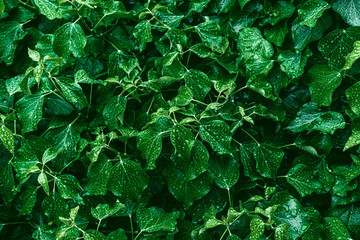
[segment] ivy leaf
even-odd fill
[[[49,20],[53,20],[57,18],[59,19],[63,18],[63,16],[59,10],[59,2],[55,0],[34,0],[35,5],[39,8],[40,13],[46,16]]]
[[[292,131],[298,133],[296,132],[301,132],[306,130],[313,131],[317,130],[323,133],[328,133],[332,135],[338,129],[343,129],[345,126],[345,122],[344,118],[340,113],[336,112],[329,111],[327,112],[323,112],[319,109],[315,103],[309,102],[303,106],[297,114],[297,117],[289,124],[287,128]]]
[[[259,173],[264,177],[269,178],[275,178],[277,172],[280,167],[282,160],[284,156],[284,152],[280,149],[276,147],[266,144],[260,144],[256,146],[254,153],[254,157],[256,161],[256,168]]]
[[[115,194],[114,195],[125,199],[134,200],[138,199],[143,191],[148,185],[149,177],[141,166],[137,163],[133,161],[129,160],[121,160],[113,166],[110,176],[108,184],[108,189]]]
[[[298,164],[292,168],[288,173],[286,179],[292,186],[294,186],[301,196],[302,197],[312,194],[312,193],[317,191],[321,186],[318,180],[314,178],[314,174],[315,175],[313,170],[307,166],[303,164]]]
[[[55,180],[56,185],[58,188],[60,196],[64,199],[72,199],[76,201],[77,202],[82,202],[82,198],[80,195],[80,193],[82,189],[77,179],[72,175],[68,174],[65,174],[58,176]]]
[[[351,239],[351,235],[349,233],[347,229],[343,223],[339,218],[333,217],[325,217],[324,220],[324,225],[326,230],[325,235],[326,233],[326,238],[330,240],[341,239]]]
[[[19,214],[22,215],[28,214],[32,212],[37,200],[37,193],[38,187],[34,185],[30,184],[26,185],[25,184],[25,189],[21,196],[21,200],[22,206],[21,210]]]
[[[225,13],[227,13],[230,9],[235,3],[236,0],[218,0],[217,3],[216,2],[218,8],[220,12]]]
[[[209,169],[212,177],[215,183],[221,188],[229,190],[232,187],[236,184],[239,178],[240,174],[239,165],[237,161],[235,159],[231,158],[216,158],[211,160],[210,163],[210,167]]]
[[[316,64],[309,71],[309,76],[311,80],[310,88],[310,92],[312,101],[324,106],[330,106],[332,102],[332,95],[336,88],[341,84],[342,80],[342,76],[340,72],[325,65],[320,65]]]
[[[93,229],[89,229],[91,230],[87,230],[83,233],[84,237],[84,240],[105,240],[107,239],[105,235],[98,231]]]
[[[360,58],[360,41],[355,41],[353,45],[354,47],[352,51],[347,55],[345,61],[346,61],[344,67],[343,66],[342,70],[347,70],[351,68],[356,60]]]
[[[44,102],[44,98],[42,95],[38,94],[35,94],[31,95],[27,95],[22,98],[16,103],[16,107],[18,114],[18,116],[23,125],[22,132],[24,133],[33,131],[37,130],[37,124],[41,121],[42,117],[42,110]]]
[[[195,138],[191,131],[181,125],[174,125],[171,132],[170,139],[175,149],[177,156],[181,158],[188,158],[191,156],[191,152],[194,145],[195,139]]]
[[[112,129],[117,128],[119,125],[119,121],[122,125],[123,122],[125,109],[126,109],[127,100],[124,96],[118,95],[119,96],[115,96],[108,100],[108,101],[104,108],[103,112],[103,116],[105,120],[105,123]]]
[[[68,22],[63,25],[55,31],[54,35],[53,48],[54,52],[59,56],[66,58],[69,58],[70,54],[73,54],[73,56],[78,57],[84,56],[84,49],[86,45],[87,41],[86,36],[81,27],[76,23],[72,23]]]
[[[333,10],[341,15],[345,22],[350,25],[353,26],[360,26],[360,13],[359,9],[360,7],[360,3],[356,0],[338,0],[332,4]]]
[[[12,132],[4,125],[3,124],[0,128],[0,139],[2,143],[9,152],[10,152],[13,156],[15,152],[14,145],[14,137]]]
[[[231,142],[230,128],[229,127],[224,121],[218,120],[213,120],[200,125],[199,134],[201,138],[210,144],[212,148],[220,154],[231,154],[230,144]]]
[[[23,29],[23,25],[15,21],[7,21],[9,22],[4,22],[0,23],[0,62],[4,62],[8,65],[12,64],[13,62],[14,57],[16,48],[17,48],[18,42],[24,38],[26,34]]]
[[[334,67],[340,69],[344,67],[345,61],[346,56],[353,50],[353,45],[355,41],[360,40],[360,28],[356,27],[350,27],[346,29],[338,29],[331,32],[326,36],[319,41],[318,48],[324,58],[328,60],[328,64]]]
[[[298,10],[299,21],[299,25],[306,25],[310,27],[315,27],[317,20],[317,19],[321,17],[324,11],[331,8],[331,5],[326,2],[327,1],[321,0],[307,0]]]
[[[49,196],[46,197],[43,201],[41,205],[41,208],[44,213],[47,217],[53,221],[54,221],[59,224],[60,222],[59,217],[67,217],[69,212],[69,208],[65,200],[63,200],[59,194],[55,191],[51,191]]]
[[[357,82],[346,90],[345,93],[351,109],[356,115],[360,116],[360,82]]]
[[[125,208],[125,205],[121,203],[118,201],[117,200],[114,207],[113,205],[113,207],[108,204],[98,204],[95,208],[91,208],[91,212],[92,216],[99,220],[102,220],[109,217],[113,215],[119,211]]]
[[[38,176],[37,180],[38,182],[42,187],[44,191],[47,195],[50,195],[50,189],[49,187],[48,180],[47,176],[45,172],[41,172]]]
[[[344,151],[345,151],[350,148],[351,148],[360,144],[360,131],[355,131],[357,132],[353,132],[347,141],[344,147]]]
[[[265,226],[263,222],[260,218],[253,218],[250,223],[250,228],[251,232],[250,235],[250,239],[252,239],[256,240],[260,238],[263,234],[265,229]]]
[[[207,75],[200,71],[192,69],[191,69],[185,73],[184,78],[186,85],[191,91],[195,99],[202,101],[211,89],[211,84],[209,80]]]
[[[139,208],[136,213],[137,218],[138,218],[140,229],[142,232],[146,232],[151,233],[159,231],[167,231],[171,232],[175,231],[175,227],[177,223],[176,219],[180,217],[180,216],[179,212],[174,212],[168,213],[163,210],[163,209],[156,207],[152,207],[148,208]]]
[[[228,46],[228,40],[222,37],[220,31],[220,27],[216,22],[212,21],[207,21],[209,22],[205,22],[198,24],[200,25],[195,26],[195,30],[199,35],[205,45],[210,48],[214,51],[220,53],[224,53]]]
[[[288,51],[282,52],[284,53],[279,54],[278,59],[278,60],[280,64],[280,69],[288,75],[291,79],[299,77],[304,73],[304,69],[306,65],[307,61],[308,58],[312,56],[312,52],[307,47],[303,53],[299,53]]]
[[[60,78],[55,78],[56,83],[59,85],[65,98],[70,102],[79,104],[83,107],[87,106],[88,104],[86,97],[80,85],[74,82],[72,79],[63,77],[58,77]]]
[[[89,181],[88,182],[84,189],[85,189],[85,195],[105,195],[107,191],[107,184],[110,177],[111,171],[113,166],[112,166],[111,162],[107,159],[103,157],[99,157],[101,158],[93,164],[88,172]]]
[[[143,20],[136,25],[134,31],[133,30],[133,35],[140,45],[140,52],[144,50],[147,42],[151,42],[153,38],[151,32],[151,25],[150,21],[146,20]]]
[[[2,162],[1,164],[0,162],[0,194],[5,201],[7,201],[7,202],[12,200],[16,193],[14,190],[15,188],[15,181],[11,165],[6,162]]]
[[[68,125],[63,127],[57,128],[51,131],[50,131],[46,134],[46,138],[50,140],[54,145],[57,149],[63,148],[66,150],[76,150],[77,146],[78,141],[79,142],[80,138],[80,134],[71,123]]]

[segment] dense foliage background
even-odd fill
[[[360,156],[360,60],[360,0],[301,0],[285,1],[255,0],[170,0],[126,1],[104,0],[0,0],[0,219],[1,239],[148,239],[274,239],[278,240],[293,239],[360,239]]]

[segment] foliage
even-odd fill
[[[147,239],[221,239],[225,240],[254,239],[360,239],[360,191],[358,187],[360,176],[360,7],[359,0],[295,0],[281,1],[259,0],[150,0],[146,1],[88,0],[0,0],[0,239]]]

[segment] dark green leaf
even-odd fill
[[[139,221],[139,225],[142,232],[147,232],[151,233],[159,231],[168,231],[173,232],[175,229],[176,223],[177,225],[176,219],[180,217],[179,212],[174,212],[168,213],[163,210],[163,209],[156,207],[152,207],[150,208],[139,208],[136,213],[136,215]]]
[[[13,21],[8,21],[10,22],[4,22],[0,23],[0,62],[4,62],[9,65],[13,63],[16,48],[18,44],[19,40],[21,40],[24,38],[26,34],[23,29],[23,25],[17,22]]]
[[[230,129],[228,125],[224,121],[218,120],[214,120],[205,123],[201,125],[199,130],[199,134],[202,139],[206,141],[210,144],[212,148],[220,154],[227,154],[225,153],[231,154],[230,146],[231,140]]]
[[[44,102],[44,98],[42,95],[38,94],[35,94],[31,95],[27,95],[22,98],[17,102],[16,106],[18,114],[18,116],[23,125],[22,132],[24,133],[33,131],[37,130],[37,124],[41,121],[42,117],[42,110]]]
[[[259,173],[264,177],[269,178],[273,178],[275,177],[277,172],[280,167],[282,160],[284,156],[284,152],[280,149],[270,145],[266,144],[260,144],[256,146],[254,153],[254,157],[256,161],[256,168]]]
[[[327,1],[321,0],[307,0],[298,10],[299,21],[298,25],[306,25],[310,27],[315,27],[318,18],[320,18],[325,10],[331,8],[331,5],[326,2]]]
[[[338,1],[334,2],[332,6],[334,11],[340,14],[341,15],[345,22],[352,26],[360,26],[360,11],[359,13],[360,3],[356,0],[336,0]]]

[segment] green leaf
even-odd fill
[[[59,217],[67,217],[69,212],[69,208],[65,200],[63,200],[59,194],[55,191],[51,191],[49,196],[48,196],[42,201],[41,208],[43,212],[50,220],[55,221],[58,225],[60,222]]]
[[[223,158],[217,157],[219,158],[212,159],[210,162],[210,167],[209,169],[212,177],[215,183],[221,188],[229,190],[232,187],[236,184],[239,178],[240,174],[239,165],[237,161],[235,159],[231,158]]]
[[[324,220],[324,225],[326,230],[325,233],[326,234],[326,238],[330,240],[334,240],[341,239],[348,240],[352,239],[346,227],[340,219],[336,217],[325,217]]]
[[[50,195],[50,189],[49,187],[48,180],[47,176],[45,172],[41,172],[38,176],[37,180],[38,182],[42,187],[44,191],[47,195]]]
[[[88,230],[87,230],[83,233],[84,237],[84,240],[105,240],[107,239],[105,235],[102,233],[96,230],[92,229]]]
[[[353,45],[355,41],[360,40],[360,28],[356,27],[350,27],[346,29],[338,29],[331,32],[319,41],[318,48],[322,55],[328,62],[329,65],[339,69],[343,68],[346,61],[345,59],[348,54],[353,50]]]
[[[122,198],[131,200],[133,201],[139,198],[141,194],[145,189],[148,185],[149,177],[141,166],[137,163],[133,161],[129,160],[121,160],[113,166],[110,176],[108,184],[108,188],[114,195]]]
[[[35,50],[30,50],[32,49],[28,48],[28,54],[31,59],[36,62],[39,62],[40,60],[40,53]]]
[[[75,129],[74,125],[70,124],[68,125],[63,127],[57,128],[51,131],[50,131],[46,134],[46,138],[50,140],[54,145],[54,147],[58,149],[63,148],[66,150],[76,150],[77,148],[77,144],[80,140],[80,136],[79,132]]]
[[[40,13],[46,16],[49,20],[53,20],[57,18],[60,19],[63,17],[60,11],[59,7],[59,2],[55,0],[34,0],[35,5],[39,8]]]
[[[274,91],[272,85],[266,80],[266,76],[262,74],[258,75],[254,75],[247,80],[246,86],[250,89],[256,92],[266,98],[273,100],[277,99],[276,98],[274,95]]]
[[[93,164],[88,172],[89,181],[88,182],[84,189],[85,189],[85,195],[106,195],[107,189],[107,184],[110,177],[111,171],[113,166],[112,166],[111,162],[107,159],[103,157],[99,157],[101,158]]]
[[[119,211],[125,208],[125,205],[121,203],[118,201],[117,200],[114,207],[113,205],[113,207],[108,204],[98,204],[95,208],[91,208],[91,213],[93,217],[99,220],[102,220],[109,217],[113,215]]]
[[[239,4],[241,8],[242,11],[244,7],[248,2],[252,1],[250,0],[238,0]]]
[[[69,58],[70,54],[76,57],[81,57],[85,55],[84,50],[87,41],[86,36],[81,27],[81,26],[76,23],[72,23],[68,22],[63,25],[55,31],[54,35],[53,48],[54,52],[59,56],[66,58]]]
[[[42,157],[42,161],[44,165],[45,164],[51,161],[57,157],[61,150],[59,149],[58,149],[51,147],[52,148],[48,148],[44,153]]]
[[[136,213],[137,218],[139,222],[140,229],[142,232],[146,232],[151,233],[159,231],[167,231],[171,232],[175,231],[175,227],[177,223],[176,219],[180,216],[179,212],[172,212],[168,213],[164,211],[164,210],[158,207],[151,207],[149,208],[139,208]]]
[[[79,182],[75,176],[68,174],[63,174],[56,177],[55,181],[56,185],[58,188],[60,196],[64,199],[72,199],[80,203],[82,202],[82,198],[80,195],[80,191],[81,193],[82,189],[79,183]]]
[[[37,130],[37,124],[41,121],[42,117],[42,110],[44,102],[44,98],[42,95],[38,94],[35,94],[31,95],[27,95],[23,97],[16,103],[16,107],[19,119],[21,122],[23,126],[22,131],[24,133],[33,131]]]
[[[342,81],[342,76],[340,72],[325,65],[320,65],[316,64],[310,69],[308,73],[311,81],[310,86],[310,92],[312,101],[315,102],[321,106],[330,106],[332,102],[332,97],[333,93],[337,87],[339,87]]]
[[[264,35],[268,41],[274,44],[279,47],[281,47],[283,44],[285,40],[285,38],[289,31],[286,25],[280,24],[280,23],[270,28],[266,28],[264,31]]]
[[[330,111],[326,112],[322,112],[315,103],[309,102],[303,106],[297,114],[297,117],[288,125],[287,129],[296,133],[301,132],[306,130],[309,131],[320,131],[325,134],[326,133],[333,135],[336,130],[345,128],[345,121],[343,116],[339,113]]]
[[[288,75],[291,79],[299,77],[304,73],[304,69],[306,65],[307,61],[308,58],[312,56],[312,52],[307,47],[304,52],[301,53],[297,52],[286,51],[278,55],[278,60],[280,64],[280,69]]]
[[[163,23],[170,27],[170,29],[179,27],[180,24],[182,19],[183,19],[184,15],[176,15],[170,11],[168,7],[162,6],[158,6],[160,7],[155,7],[154,16],[158,19]]]
[[[360,116],[360,82],[357,82],[346,90],[345,93],[351,109],[357,116]]]
[[[56,83],[59,85],[65,98],[70,102],[79,104],[83,107],[87,106],[88,104],[86,97],[81,87],[78,83],[75,83],[72,79],[63,77],[58,77],[60,78],[55,78]]]
[[[197,200],[203,198],[210,190],[212,186],[212,181],[210,176],[206,173],[205,173],[194,179],[190,181],[186,181],[184,177],[183,173],[176,169],[168,168],[165,173],[167,177],[168,183],[168,187],[171,194],[180,202],[185,204],[185,206],[189,206],[193,204]]]
[[[3,17],[3,14],[5,9],[5,5],[3,0],[0,0],[0,17]]]
[[[110,240],[128,240],[127,236],[124,230],[120,228],[118,228],[118,229],[108,234],[107,239]]]
[[[351,68],[356,60],[360,58],[360,41],[355,41],[353,45],[354,47],[352,51],[347,55],[345,61],[346,61],[344,67],[343,66],[342,70],[347,70]]]
[[[18,42],[24,38],[26,34],[23,29],[23,25],[17,22],[13,21],[7,21],[9,22],[4,22],[0,23],[0,62],[4,62],[8,65],[12,64],[13,62],[14,57],[16,48],[17,48]]]
[[[254,153],[254,157],[256,161],[256,168],[259,173],[264,177],[269,178],[275,178],[277,172],[280,167],[282,160],[284,156],[284,151],[279,148],[266,144],[260,144],[256,146]]]
[[[290,225],[286,223],[282,223],[284,224],[280,224],[277,228],[276,226],[275,233],[275,240],[290,240],[290,235],[289,237],[288,229],[290,226]]]
[[[172,126],[170,121],[166,118],[161,118],[153,124],[147,129],[139,133],[137,140],[137,145],[142,154],[143,157],[147,160],[147,164],[146,169],[154,169],[156,160],[159,156],[161,152],[162,148],[162,138],[169,136],[170,130]]]
[[[133,30],[133,35],[140,45],[140,52],[144,50],[147,42],[151,42],[153,38],[151,32],[151,25],[150,21],[146,20],[143,20],[136,25],[134,31]]]
[[[223,121],[219,120],[213,120],[200,125],[199,134],[202,139],[210,144],[214,151],[218,152],[220,154],[231,154],[231,150],[230,146],[231,142],[230,128],[229,128],[228,124]]]
[[[252,240],[257,240],[263,235],[265,228],[265,226],[263,222],[260,218],[253,218],[250,223],[250,231],[251,229],[250,238]]]
[[[236,0],[217,0],[217,2],[216,3],[218,8],[220,12],[225,13],[227,13],[235,3]]]
[[[190,158],[192,149],[194,145],[195,140],[194,136],[190,130],[181,125],[174,125],[171,131],[170,139],[175,149],[175,153],[178,157],[183,158]]]
[[[37,193],[38,187],[34,185],[30,184],[26,185],[25,184],[25,189],[21,196],[21,202],[22,206],[19,215],[23,215],[28,214],[32,212],[37,200]]]
[[[350,148],[351,148],[360,144],[360,131],[355,131],[357,132],[353,132],[347,141],[344,147],[344,151],[345,151]]]
[[[113,97],[107,101],[107,103],[104,108],[103,112],[103,116],[105,120],[105,123],[112,129],[117,128],[119,125],[119,121],[122,125],[123,122],[125,109],[126,109],[127,100],[128,99],[123,96],[119,95]]]
[[[239,31],[239,37],[237,43],[237,48],[245,62],[249,60],[252,57],[256,55],[261,56],[265,58],[270,58],[274,55],[274,50],[270,42],[264,39],[260,30],[259,29],[252,27],[254,28],[244,28]]]
[[[290,169],[290,170],[287,174],[286,180],[289,183],[298,191],[302,198],[303,197],[312,194],[312,193],[317,191],[321,186],[318,180],[314,178],[315,173],[314,170],[303,164],[297,164],[297,165]]]
[[[11,201],[15,195],[16,194],[15,189],[15,181],[12,168],[10,164],[7,163],[9,162],[3,162],[1,163],[0,164],[0,196],[7,202]]]
[[[229,43],[227,39],[223,38],[223,36],[221,36],[220,27],[216,22],[212,21],[209,21],[201,23],[199,25],[195,26],[195,30],[198,34],[205,45],[210,48],[214,51],[218,53],[224,53],[228,47]]]
[[[306,25],[310,27],[315,27],[317,20],[317,19],[321,17],[324,11],[331,8],[331,5],[326,2],[327,1],[321,0],[308,0],[298,9],[299,25]]]
[[[10,152],[13,156],[15,152],[14,143],[14,137],[12,132],[4,125],[3,124],[0,128],[0,139],[2,143],[9,152]]]
[[[360,5],[359,1],[355,0],[336,0],[338,1],[334,2],[332,6],[334,11],[340,14],[346,23],[352,26],[360,26],[360,10],[359,12]]]
[[[206,74],[198,70],[191,69],[185,73],[184,77],[186,85],[191,91],[195,99],[200,100],[200,101],[204,99],[211,89],[211,84]]]
[[[186,86],[180,86],[180,87],[178,90],[178,95],[171,101],[173,102],[175,106],[185,106],[189,104],[191,102],[193,98],[193,94],[190,88]]]

